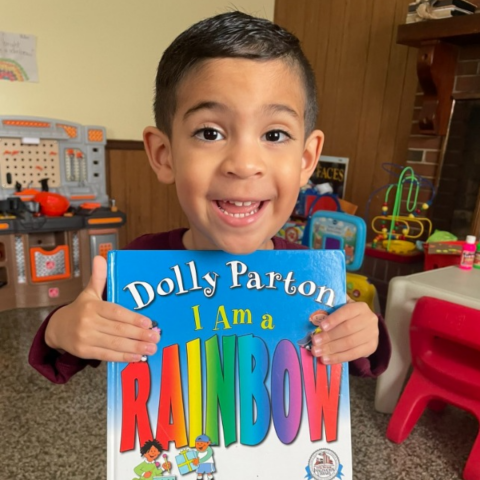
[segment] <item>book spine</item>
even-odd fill
[[[117,410],[120,405],[115,392],[120,391],[118,384],[116,383],[120,381],[119,363],[115,362],[108,362],[107,367],[107,460],[107,480],[116,480],[118,477],[118,472],[116,472],[116,451],[115,421],[117,414]],[[107,274],[107,301],[111,302],[115,302],[117,296],[115,295],[116,281],[115,272],[116,268],[116,252],[113,251],[108,253]]]
[[[107,267],[107,301],[112,302],[116,302],[115,295],[115,290],[114,286],[115,280],[115,265],[116,253],[117,252],[113,251],[108,252]]]

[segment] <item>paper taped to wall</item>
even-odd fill
[[[32,35],[0,32],[0,79],[14,81],[38,82],[38,73],[36,57],[36,37]]]

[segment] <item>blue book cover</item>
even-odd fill
[[[309,338],[319,320],[346,302],[344,252],[329,250],[292,250],[288,251],[259,251],[249,255],[233,255],[216,251],[117,251],[108,253],[108,299],[150,318],[161,332],[157,353],[137,363],[108,363],[108,480],[131,480],[136,478],[165,479],[271,480],[336,479],[352,480],[348,363],[325,367],[309,350]]]

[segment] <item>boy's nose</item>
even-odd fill
[[[235,176],[241,178],[260,177],[264,175],[266,166],[264,161],[261,157],[258,147],[256,149],[254,144],[245,144],[241,145],[237,144],[229,149],[221,165],[222,173],[228,176]]]

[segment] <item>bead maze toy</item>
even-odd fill
[[[430,236],[432,229],[432,223],[424,214],[432,203],[435,195],[435,189],[432,183],[415,173],[411,167],[403,167],[393,164],[383,164],[389,166],[402,169],[397,182],[382,187],[372,194],[367,204],[367,211],[373,195],[386,188],[384,202],[382,208],[382,215],[374,217],[371,224],[373,231],[377,234],[372,243],[372,247],[400,255],[408,255],[415,252],[416,246],[412,240],[416,240]],[[418,198],[421,188],[429,188],[432,192],[431,199],[419,205]],[[394,191],[393,209],[391,203],[391,195]],[[386,170],[391,174],[396,172]]]
[[[66,121],[34,117],[0,116],[0,310],[20,307],[49,306],[68,302],[74,299],[86,284],[90,275],[92,257],[98,254],[105,256],[108,250],[118,248],[118,228],[125,223],[125,215],[112,205],[106,192],[105,169],[105,156],[106,134],[104,127],[81,125]]]

